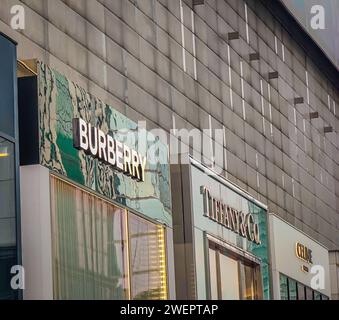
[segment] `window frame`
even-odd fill
[[[221,288],[220,269],[220,255],[222,254],[236,261],[238,265],[239,298],[239,300],[244,300],[242,283],[244,279],[242,277],[241,266],[247,266],[252,267],[254,271],[254,275],[259,274],[258,278],[260,282],[256,289],[254,293],[254,300],[259,299],[263,299],[263,286],[261,274],[262,273],[261,264],[261,259],[245,251],[227,243],[208,234],[206,234],[205,241],[206,239],[205,256],[206,256],[205,263],[207,264],[206,271],[206,289],[207,297],[211,300],[211,285],[210,262],[210,258],[209,249],[214,250],[216,259],[217,284],[218,300],[222,300]],[[253,278],[253,285],[255,281]]]

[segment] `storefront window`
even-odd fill
[[[217,259],[216,251],[210,248],[209,249],[209,270],[210,278],[211,296],[211,300],[217,300],[218,298],[218,289],[217,282],[218,284],[217,275],[218,273],[217,268],[217,264],[216,257]]]
[[[262,299],[262,292],[260,268],[258,264],[252,262],[235,253],[231,252],[220,246],[210,242],[209,252],[210,272],[210,293],[211,299],[230,300],[237,300],[241,299],[245,300]]]
[[[238,261],[235,260],[223,254],[219,254],[220,281],[221,293],[221,300],[239,300],[240,296],[239,280],[238,265]]]
[[[166,276],[166,266],[164,240],[164,231],[163,227],[159,226],[133,214],[130,214],[128,218],[130,246],[131,290],[131,299],[167,299]]]
[[[309,287],[302,284],[282,274],[280,274],[280,296],[281,300],[324,300],[323,296],[324,297],[328,299],[329,298],[325,296]]]
[[[305,294],[306,292],[306,300],[313,300],[313,291],[310,287],[306,287]]]
[[[298,300],[305,300],[305,286],[303,284],[299,283],[297,284],[298,296]]]
[[[10,286],[10,276],[11,278],[10,270],[12,266],[16,264],[17,259],[16,246],[16,225],[15,202],[15,168],[14,145],[6,140],[0,137],[0,218],[0,299],[11,299],[16,297]]]
[[[287,277],[281,274],[280,275],[280,294],[281,300],[288,300],[288,282]]]
[[[320,293],[315,291],[314,294],[314,300],[321,300],[321,294]]]
[[[289,295],[289,300],[297,300],[297,282],[295,280],[289,279],[288,278]]]
[[[59,299],[161,299],[167,298],[165,249],[164,228],[126,211],[95,195],[51,175],[52,223],[53,237],[53,258],[54,298]]]
[[[242,276],[243,283],[242,281],[243,295],[243,299],[248,300],[253,300],[254,298],[254,289],[255,281],[254,270],[251,266],[245,265],[241,265],[240,268],[241,268],[243,277]]]
[[[126,216],[124,211],[93,195],[52,176],[51,192],[52,202],[53,254],[54,286],[54,294],[56,299],[124,299],[128,297],[127,266]]]

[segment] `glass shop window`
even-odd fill
[[[319,292],[315,291],[314,292],[314,300],[321,300],[321,294]]]
[[[288,279],[289,295],[289,300],[297,300],[297,283],[296,281],[292,279]]]
[[[311,288],[300,283],[282,274],[280,274],[280,296],[281,300],[323,300],[328,299],[328,297],[316,291]]]
[[[10,283],[12,276],[10,272],[11,267],[16,264],[17,259],[16,228],[16,219],[15,196],[15,163],[14,144],[0,137],[0,206],[1,204],[0,213],[0,300],[5,299],[17,299],[17,292],[11,289]]]
[[[281,274],[280,275],[280,292],[281,300],[288,300],[288,281],[287,277]]]
[[[309,287],[306,287],[305,291],[306,295],[306,300],[314,300],[313,294],[313,290]]]
[[[167,299],[166,273],[163,271],[166,270],[164,235],[164,228],[148,221],[131,213],[128,218],[129,230],[130,254],[131,284],[131,299]]]
[[[95,195],[51,175],[52,228],[54,299],[98,299],[102,300],[141,299],[163,299],[167,297],[164,228],[137,216]]]
[[[303,284],[299,283],[297,284],[298,300],[305,300],[305,286]]]
[[[221,294],[220,298],[223,300],[240,300],[240,293],[239,272],[239,268],[238,261],[224,254],[219,254],[219,264],[220,280],[219,282]]]
[[[210,241],[209,246],[209,270],[210,292],[210,296],[212,300],[249,300],[262,299],[262,289],[260,265],[244,258],[242,256],[232,252]]]
[[[1,204],[0,213],[0,248],[4,248],[7,250],[16,248],[16,223],[15,200],[15,167],[14,144],[0,137],[0,206]]]
[[[209,249],[209,261],[210,275],[210,279],[211,289],[210,287],[211,293],[211,300],[217,300],[218,298],[218,287],[217,283],[218,283],[217,275],[218,271],[217,267],[217,263],[216,258],[217,260],[217,254],[215,250],[210,248]]]

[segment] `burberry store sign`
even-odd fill
[[[142,156],[140,153],[115,139],[108,134],[86,122],[80,118],[73,118],[73,145],[76,149],[85,151],[85,153],[97,158],[104,163],[112,165],[113,168],[118,170],[138,181],[145,181],[145,170],[147,162],[147,158]]]
[[[254,217],[251,213],[246,213],[237,210],[224,203],[220,200],[212,196],[208,188],[204,186],[200,186],[200,191],[203,196],[204,212],[204,216],[205,216],[214,221],[215,221],[228,229],[236,233],[252,242],[259,245],[260,243],[260,236],[259,225],[255,222]]]

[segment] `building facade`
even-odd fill
[[[299,26],[289,24],[278,1],[250,0],[113,0],[93,0],[89,1],[63,0],[38,1],[24,0],[8,0],[0,8],[0,31],[17,41],[18,59],[24,61],[36,59],[105,104],[134,123],[145,119],[147,131],[160,127],[164,133],[158,137],[166,147],[172,139],[182,141],[181,149],[186,146],[194,160],[215,173],[221,178],[242,190],[245,200],[249,197],[259,203],[266,213],[274,213],[328,250],[339,250],[339,169],[338,106],[339,100],[338,71],[334,65],[326,63],[326,57]],[[44,157],[39,147],[34,164],[39,166],[32,178],[44,177],[42,183],[49,183],[49,188],[58,188],[61,173],[70,192],[84,192],[94,186],[79,182],[79,176],[72,170],[73,177],[62,173],[65,163]],[[25,14],[25,28],[18,32],[10,27],[12,5],[22,4]],[[180,137],[182,128],[190,133],[194,130],[200,132],[200,142]],[[173,216],[174,246],[180,248],[180,237],[176,239],[176,221],[184,211],[175,211],[179,216]],[[212,292],[205,283],[205,293],[196,297],[208,297]],[[172,188],[173,208],[179,206],[175,197],[176,189]],[[230,206],[220,193],[212,196]],[[48,157],[54,156],[54,150],[48,149]],[[237,250],[242,249],[242,243],[235,242]],[[183,150],[170,150],[170,156]],[[72,166],[72,159],[65,159],[67,165]],[[220,151],[212,155],[211,146]],[[192,282],[196,280],[198,271],[194,271]],[[50,170],[58,175],[49,178]],[[53,132],[55,126],[44,126]],[[157,217],[151,216],[151,222],[156,222]],[[226,243],[235,245],[225,236]],[[101,195],[100,190],[95,189],[95,195]],[[257,265],[256,255],[250,255]],[[49,287],[47,297],[54,291]],[[69,117],[66,128],[71,125]],[[20,172],[25,176],[25,168]]]

